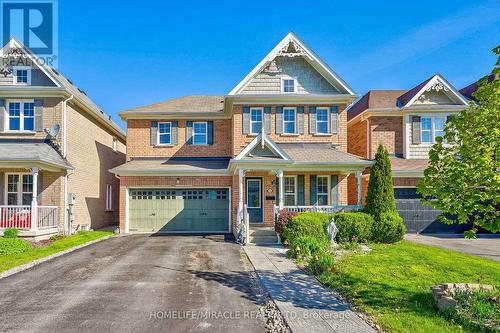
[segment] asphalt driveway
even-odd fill
[[[239,245],[224,240],[222,236],[203,237],[199,236],[182,237],[178,236],[152,237],[148,235],[133,235],[109,239],[55,259],[4,279],[0,280],[0,332],[29,332],[34,331],[57,332],[150,332],[154,331],[185,332],[265,332],[264,321],[259,312],[259,296],[248,261],[241,256]]]

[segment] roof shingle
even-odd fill
[[[193,95],[191,96],[185,96],[171,99],[160,102],[123,111],[119,114],[138,113],[160,112],[173,113],[187,113],[210,112],[216,113],[224,111],[224,95]]]

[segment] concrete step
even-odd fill
[[[249,235],[252,236],[261,236],[276,235],[274,228],[270,227],[261,227],[257,228],[255,227],[251,227],[250,230]]]

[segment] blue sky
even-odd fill
[[[290,30],[294,32],[325,61],[360,95],[371,89],[409,89],[434,73],[440,73],[459,89],[489,72],[495,61],[491,49],[500,43],[500,1],[352,1],[247,1],[240,3],[233,1],[128,1],[114,2],[89,0],[83,1],[59,0],[59,70],[88,93],[91,98],[123,126],[116,113],[121,110],[151,103],[182,95],[199,94],[227,94]]]

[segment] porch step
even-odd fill
[[[257,228],[253,227],[255,228],[250,228],[249,236],[251,245],[252,244],[259,245],[267,245],[276,244],[278,240],[276,233],[273,228],[269,227],[259,227]]]

